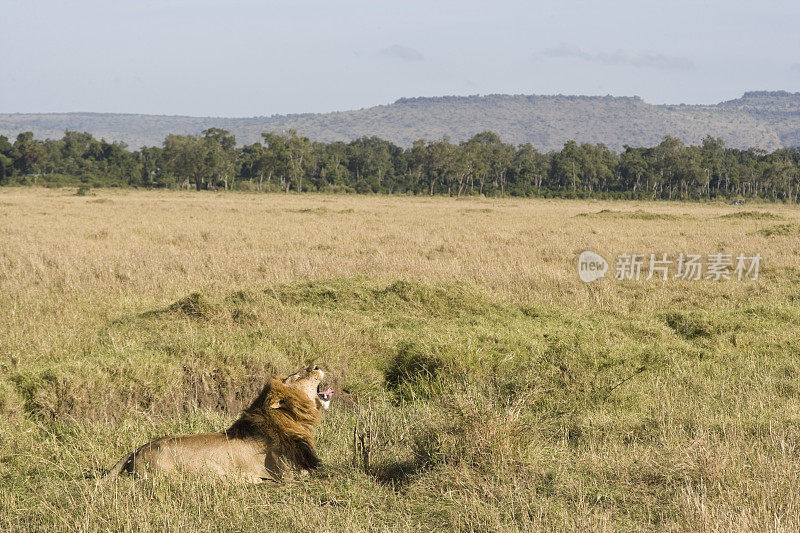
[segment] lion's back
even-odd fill
[[[134,453],[126,466],[127,471],[139,475],[158,472],[169,473],[177,471],[201,473],[214,473],[220,475],[242,475],[261,478],[268,477],[264,464],[264,454],[259,451],[254,443],[238,439],[229,439],[224,433],[206,433],[198,434],[169,436],[154,440],[142,446]]]

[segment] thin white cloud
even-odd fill
[[[800,63],[793,63],[790,68],[792,69],[790,70],[800,71]]]
[[[394,44],[386,48],[380,49],[380,54],[405,61],[411,62],[424,61],[424,56],[419,51],[413,48],[396,44]]]
[[[612,53],[603,52],[597,53],[590,53],[574,45],[563,44],[544,50],[540,55],[551,58],[572,58],[612,66],[630,66],[640,68],[673,69],[694,69],[694,64],[690,59],[682,57],[668,56],[661,54],[648,52],[644,53],[638,53],[622,50],[618,50]]]

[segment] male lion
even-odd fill
[[[296,469],[305,475],[321,463],[315,452],[311,427],[318,422],[321,409],[327,409],[333,389],[318,392],[325,373],[317,366],[312,366],[283,378],[271,377],[255,400],[225,432],[163,437],[148,443],[121,459],[103,478],[110,479],[124,472],[146,477],[148,473],[185,471],[238,477],[253,482],[272,480],[276,481]]]

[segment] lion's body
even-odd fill
[[[315,453],[312,429],[320,416],[315,400],[316,389],[324,374],[315,367],[305,371],[303,376],[297,380],[297,386],[284,384],[281,380],[272,377],[253,403],[226,432],[170,436],[151,441],[122,459],[104,476],[111,479],[124,471],[141,477],[157,473],[190,472],[240,478],[249,481],[279,480],[296,471],[305,473],[317,467],[320,462]]]
[[[159,472],[167,473],[182,472],[208,473],[225,476],[238,475],[249,481],[260,481],[266,479],[279,479],[281,470],[271,452],[269,462],[274,464],[273,468],[268,469],[268,456],[263,450],[263,446],[255,439],[230,439],[223,433],[206,433],[202,434],[172,436],[158,439],[146,444],[120,461],[108,474],[114,475],[124,471],[139,476],[146,477],[148,473]]]

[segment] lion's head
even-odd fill
[[[283,383],[302,391],[315,403],[317,409],[325,410],[329,409],[331,398],[334,392],[333,388],[323,386],[325,374],[319,366],[312,364],[305,368],[286,377],[282,378]]]
[[[319,420],[320,412],[315,402],[307,391],[310,386],[315,391],[324,374],[320,370],[319,374],[311,373],[298,380],[288,383],[278,377],[270,378],[258,396],[226,433],[229,437],[240,438],[260,438],[274,457],[287,460],[290,465],[302,470],[311,470],[317,467],[319,462],[315,452],[312,428]],[[274,472],[281,471],[280,467],[274,465],[267,468]]]

